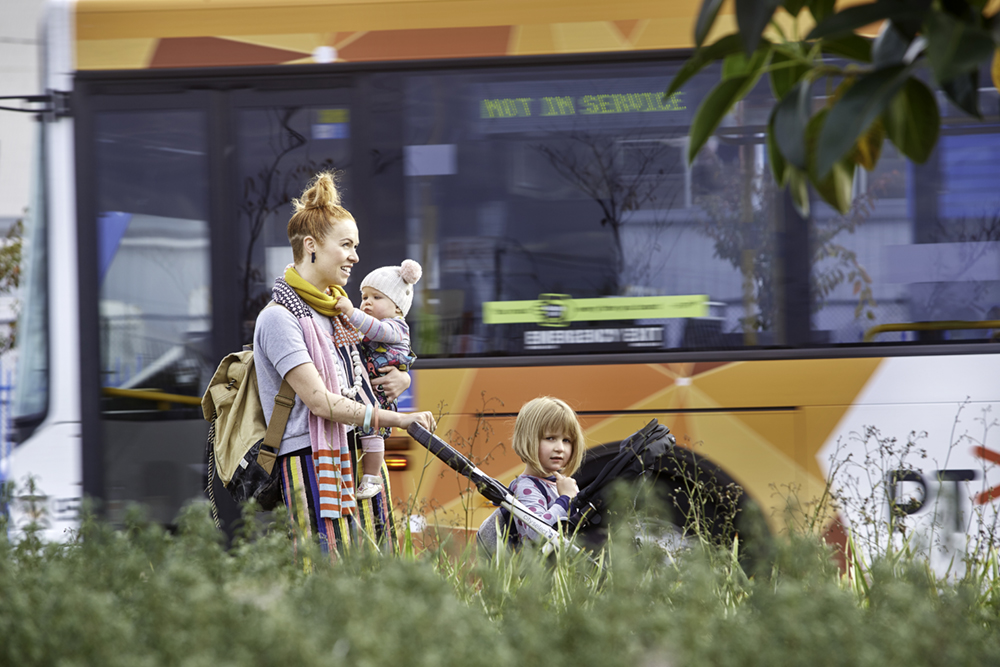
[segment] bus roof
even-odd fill
[[[691,48],[694,22],[702,0],[393,0],[77,0],[75,4],[76,38],[76,70],[241,66],[342,61],[380,61]],[[731,9],[724,9],[716,30],[721,34],[736,29]]]

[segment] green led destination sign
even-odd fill
[[[570,295],[553,294],[542,294],[537,301],[496,301],[483,303],[483,323],[490,324],[534,323],[544,326],[567,326],[572,322],[703,317],[708,316],[708,295],[699,295],[573,299]]]
[[[632,77],[517,81],[505,80],[483,81],[470,84],[466,109],[476,131],[487,134],[538,132],[591,131],[625,130],[629,132],[658,131],[661,127],[682,132],[691,124],[693,112],[706,92],[700,79],[689,81],[684,90],[665,96],[670,80],[669,76],[634,76]]]
[[[578,96],[513,97],[482,99],[480,103],[480,116],[484,119],[494,119],[586,115],[683,111],[687,109],[683,102],[683,91],[665,97],[662,92],[644,92],[599,94]]]

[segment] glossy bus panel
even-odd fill
[[[417,372],[417,403],[440,410],[439,430],[487,472],[508,484],[524,467],[510,447],[515,412],[524,402],[539,395],[563,396],[580,411],[588,447],[619,442],[654,418],[670,428],[680,445],[725,471],[763,511],[773,532],[786,529],[789,521],[802,521],[822,495],[831,476],[847,491],[840,511],[826,515],[830,530],[865,511],[886,520],[888,488],[913,514],[921,548],[948,546],[934,553],[935,566],[944,565],[998,521],[1000,437],[996,416],[1000,406],[994,379],[1000,362],[993,354],[881,358],[765,360],[707,364],[633,364],[425,370]],[[396,476],[393,487],[403,506],[427,513],[433,524],[448,527],[477,526],[494,508],[413,442],[409,451],[412,469]],[[891,485],[887,475],[905,470],[911,477]],[[434,498],[438,503],[429,506],[422,498]]]

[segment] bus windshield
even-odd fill
[[[48,221],[46,207],[44,169],[45,152],[44,131],[39,123],[37,134],[32,197],[31,204],[26,216],[22,250],[23,273],[20,298],[21,308],[18,321],[18,375],[11,408],[15,440],[22,441],[26,434],[44,418],[48,404],[48,330],[47,307],[48,301],[47,256]]]

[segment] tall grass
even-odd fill
[[[960,570],[936,571],[903,515],[878,513],[889,470],[904,470],[916,447],[913,436],[901,444],[870,429],[861,436],[873,445],[863,462],[835,461],[825,493],[815,502],[802,502],[788,492],[787,530],[778,537],[751,534],[754,517],[740,517],[744,531],[736,531],[738,489],[716,488],[698,481],[684,488],[683,504],[636,487],[616,489],[606,514],[612,529],[598,552],[543,551],[533,546],[485,560],[474,549],[431,537],[418,546],[404,519],[400,555],[386,556],[362,540],[334,566],[302,539],[295,553],[282,509],[264,524],[247,507],[240,530],[227,547],[203,503],[187,506],[173,533],[150,521],[135,507],[122,527],[113,527],[85,512],[78,534],[63,545],[39,540],[43,511],[28,512],[37,519],[11,541],[0,524],[0,665],[287,665],[518,666],[528,664],[581,667],[627,664],[645,667],[829,665],[895,667],[1000,664],[1000,564],[995,517],[985,521]],[[837,516],[849,519],[848,544],[839,555],[819,534]],[[686,528],[669,540],[650,539],[669,508]],[[489,432],[477,430],[466,444],[489,444]],[[858,494],[857,469],[870,495]],[[994,422],[983,417],[982,443]]]
[[[87,515],[76,538],[63,545],[42,543],[30,527],[17,543],[0,540],[0,665],[358,665],[511,666],[529,664],[579,667],[617,665],[862,665],[1000,665],[1000,574],[995,549],[978,566],[975,577],[956,582],[938,579],[927,566],[905,555],[858,564],[853,580],[837,567],[830,548],[809,534],[795,533],[774,540],[766,562],[748,574],[740,564],[738,538],[727,548],[695,540],[686,548],[669,554],[650,542],[637,543],[627,521],[619,521],[597,558],[558,552],[546,557],[533,547],[489,561],[469,549],[458,559],[434,550],[388,558],[361,545],[334,565],[312,553],[293,555],[283,519],[259,526],[249,513],[232,546],[226,549],[205,505],[195,503],[182,514],[177,532],[170,533],[134,511],[120,530]],[[306,573],[300,564],[309,555],[314,566]]]

